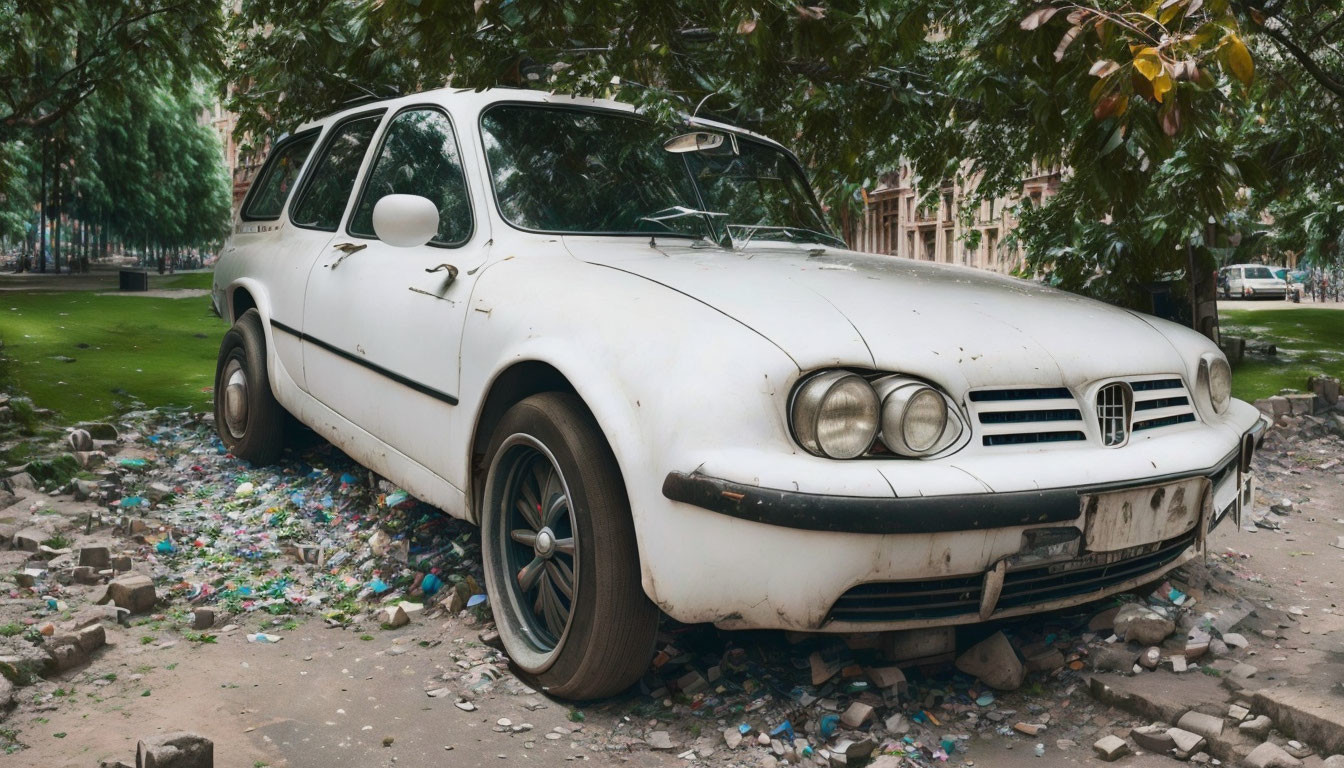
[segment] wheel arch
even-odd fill
[[[489,384],[477,412],[468,453],[469,469],[470,519],[480,525],[481,496],[487,469],[484,454],[488,447],[493,431],[509,408],[528,397],[545,392],[567,392],[575,394],[592,414],[591,408],[566,376],[552,364],[539,360],[516,361],[499,372]],[[611,444],[604,431],[603,436]]]

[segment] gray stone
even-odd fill
[[[1124,605],[1117,614],[1114,623],[1114,633],[1128,642],[1134,642],[1144,645],[1158,645],[1175,630],[1174,622],[1137,603]]]
[[[1334,755],[1325,759],[1322,764],[1323,768],[1344,768],[1344,755]]]
[[[1210,738],[1218,738],[1222,733],[1224,724],[1222,718],[1209,715],[1194,711],[1189,711],[1182,715],[1177,722],[1177,727]]]
[[[873,717],[874,708],[861,702],[855,701],[849,706],[841,716],[841,722],[848,727],[856,729],[860,727]]]
[[[1271,729],[1273,724],[1270,718],[1264,715],[1260,715],[1239,724],[1238,729],[1240,732],[1250,736],[1262,739],[1266,737]]]
[[[1093,669],[1099,671],[1113,671],[1127,674],[1131,673],[1138,657],[1138,652],[1130,649],[1123,645],[1102,646],[1090,650],[1088,660]]]
[[[737,749],[741,745],[743,738],[743,734],[735,727],[730,727],[723,731],[724,742],[728,749],[733,750]]]
[[[95,451],[80,451],[73,454],[77,463],[82,469],[91,470],[101,467],[106,461],[107,456],[106,452],[94,450]]]
[[[135,573],[127,573],[114,578],[108,585],[106,593],[97,603],[101,604],[109,601],[133,614],[151,611],[157,601],[157,597],[152,580],[146,575]]]
[[[1103,761],[1112,762],[1129,753],[1129,748],[1125,741],[1113,735],[1107,735],[1095,742],[1092,749]]]
[[[1244,663],[1238,663],[1229,671],[1232,677],[1243,680],[1253,678],[1258,671],[1258,668],[1252,665]]]
[[[31,527],[19,531],[14,534],[12,542],[15,549],[31,552],[38,552],[41,545],[41,542],[51,538],[52,534],[44,529]]]
[[[1227,717],[1238,723],[1244,721],[1251,712],[1247,707],[1237,704],[1233,704],[1229,706]]]
[[[1154,646],[1149,648],[1139,656],[1138,663],[1146,669],[1152,670],[1157,668],[1161,658],[1161,652],[1159,648]]]
[[[215,624],[215,613],[213,608],[205,607],[197,607],[193,613],[193,630],[204,630],[209,629]]]
[[[72,576],[75,583],[86,585],[92,585],[97,584],[99,580],[97,570],[89,566],[76,566],[72,571]]]
[[[658,750],[672,750],[677,748],[677,744],[672,740],[668,731],[652,731],[646,740],[651,749]]]
[[[1270,717],[1280,730],[1314,746],[1324,754],[1335,754],[1344,753],[1344,707],[1340,707],[1338,698],[1300,686],[1288,686],[1280,688],[1264,688],[1255,693],[1252,703],[1253,709]]]
[[[1238,633],[1225,633],[1222,637],[1223,642],[1229,646],[1235,648],[1244,648],[1248,646],[1248,642],[1244,636]]]
[[[1005,635],[1001,631],[973,646],[956,659],[955,665],[957,669],[968,675],[978,678],[990,686],[999,690],[1014,690],[1021,686],[1026,671]]]
[[[73,429],[67,436],[67,442],[72,452],[78,452],[91,451],[93,448],[93,438],[87,430],[81,429]]]
[[[1271,742],[1264,742],[1251,751],[1243,760],[1242,765],[1246,768],[1295,768],[1302,765],[1301,760],[1293,757],[1277,745]]]
[[[1174,740],[1168,733],[1166,729],[1154,724],[1154,725],[1137,727],[1131,730],[1129,736],[1141,747],[1149,751],[1161,754],[1165,754],[1176,746]]]
[[[173,732],[138,742],[136,764],[137,768],[213,768],[213,744],[210,740],[196,734],[185,732]]]
[[[170,498],[174,495],[174,491],[172,487],[166,484],[158,482],[150,483],[145,492],[145,496],[153,503],[158,503]]]
[[[1202,750],[1206,743],[1206,739],[1201,735],[1179,728],[1172,728],[1167,731],[1167,735],[1173,740],[1174,746],[1178,752],[1188,756]]]

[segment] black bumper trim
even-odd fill
[[[976,530],[1073,521],[1081,515],[1080,495],[1125,489],[1202,476],[1216,479],[1239,460],[1239,448],[1210,468],[1114,483],[1028,491],[915,497],[862,497],[813,494],[762,488],[695,473],[671,472],[666,476],[662,491],[666,498],[744,520],[800,530],[869,534],[917,534]]]

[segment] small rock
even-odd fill
[[[1046,724],[1019,722],[1013,726],[1013,729],[1025,735],[1034,736],[1038,735],[1046,729]]]
[[[855,700],[844,712],[841,717],[841,722],[848,727],[857,729],[873,717],[873,707]]]
[[[1099,671],[1114,671],[1129,674],[1134,667],[1138,653],[1123,645],[1118,644],[1109,646],[1102,646],[1091,650],[1088,660],[1093,669]]]
[[[1176,629],[1173,621],[1140,604],[1132,603],[1123,606],[1116,615],[1113,628],[1116,634],[1128,642],[1134,642],[1145,645],[1158,645]]]
[[[1176,673],[1185,672],[1188,668],[1186,657],[1182,655],[1173,655],[1170,659],[1172,667],[1172,671]]]
[[[978,678],[990,686],[1000,690],[1014,690],[1020,687],[1025,675],[1026,671],[1007,638],[1001,631],[973,646],[956,659],[955,665],[957,669],[968,675]]]
[[[81,429],[74,429],[67,435],[67,442],[72,452],[84,452],[93,450],[93,439],[91,435],[87,430]]]
[[[898,712],[887,718],[884,725],[889,734],[896,735],[904,735],[910,731],[911,726],[904,714]]]
[[[1160,661],[1161,655],[1160,649],[1156,647],[1150,647],[1139,656],[1138,662],[1143,668],[1151,670],[1156,669]]]
[[[1262,739],[1266,737],[1272,727],[1272,721],[1268,716],[1260,715],[1239,724],[1238,728],[1239,732],[1243,733],[1256,738]]]
[[[1244,648],[1248,646],[1248,641],[1244,636],[1238,633],[1224,633],[1221,640],[1230,647],[1235,648]]]
[[[1264,742],[1251,751],[1243,760],[1242,765],[1246,768],[1295,768],[1302,765],[1301,761],[1294,757],[1272,742]]]
[[[1112,762],[1129,753],[1129,748],[1125,741],[1113,735],[1107,735],[1095,742],[1093,746],[1093,750],[1103,761]]]
[[[203,630],[210,629],[215,624],[215,613],[213,608],[207,607],[199,607],[193,610],[193,623],[192,625],[194,630]]]
[[[676,749],[677,745],[672,741],[669,732],[660,730],[651,732],[646,740],[651,749],[663,751]]]
[[[381,614],[381,623],[387,627],[393,629],[399,628],[410,623],[410,617],[400,604],[384,608]]]
[[[173,732],[138,742],[136,760],[137,768],[213,768],[213,744],[210,740],[196,734],[185,732]]]
[[[732,727],[726,729],[722,732],[725,744],[729,750],[736,750],[741,744],[743,739],[743,735],[738,728]]]
[[[1235,678],[1243,680],[1253,678],[1258,671],[1258,667],[1242,662],[1235,665],[1230,671],[1230,675]]]
[[[1188,756],[1202,750],[1206,743],[1206,739],[1201,735],[1179,728],[1172,728],[1167,731],[1167,735],[1172,739],[1177,752]]]
[[[471,701],[461,700],[454,703],[454,706],[463,711],[471,712],[476,710],[476,706]]]
[[[1238,723],[1246,719],[1250,712],[1250,711],[1247,707],[1236,704],[1233,704],[1229,706],[1227,717]]]
[[[1310,747],[1296,740],[1289,740],[1283,747],[1284,750],[1294,757],[1299,759],[1308,757],[1314,754],[1314,750]]]

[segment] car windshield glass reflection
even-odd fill
[[[801,171],[787,154],[766,144],[737,136],[703,151],[675,152],[664,148],[670,133],[646,120],[614,112],[527,105],[506,105],[490,109],[482,118],[481,125],[495,193],[502,215],[515,226],[534,231],[583,233],[677,235],[743,243],[750,240],[778,240],[841,244],[830,232]]]

